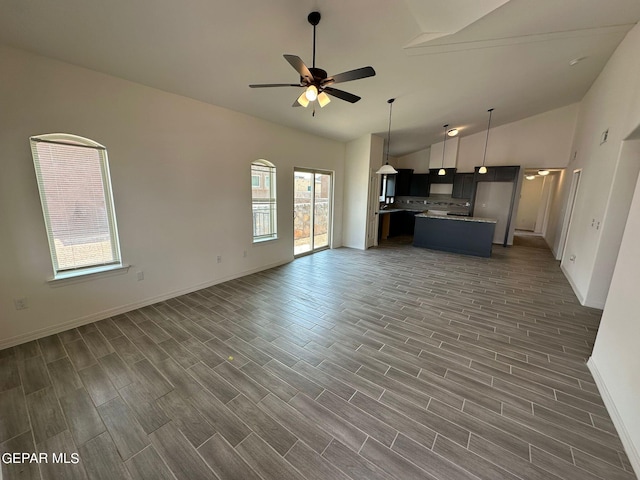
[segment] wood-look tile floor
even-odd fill
[[[4,478],[83,479],[398,479],[485,480],[630,479],[635,477],[585,362],[589,358],[601,312],[580,306],[550,252],[533,247],[495,248],[491,259],[460,256],[391,243],[366,252],[340,248],[301,258],[289,264],[5,350],[0,351],[0,444],[2,452],[48,452],[50,463],[2,465]],[[51,463],[53,453],[79,454],[79,464]]]

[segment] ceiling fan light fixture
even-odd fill
[[[318,91],[316,86],[315,85],[311,85],[306,89],[305,94],[306,97],[309,102],[312,102],[316,100],[318,96]]]
[[[549,174],[550,172],[551,171],[544,169],[540,169],[542,170],[538,170],[538,174],[542,176],[545,176]]]
[[[321,108],[327,105],[331,101],[329,96],[324,92],[320,92],[317,97],[318,102]]]
[[[306,96],[306,91],[305,91],[298,97],[297,101],[301,106],[306,108],[309,104],[310,103]]]

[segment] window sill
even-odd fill
[[[59,274],[54,277],[47,280],[50,285],[55,287],[82,282],[97,278],[107,277],[124,274],[128,272],[130,265],[122,264],[120,265],[113,265],[90,268],[84,269],[80,271],[67,272]]]
[[[277,235],[276,237],[263,238],[259,239],[255,239],[253,240],[253,244],[259,244],[273,241],[278,240],[278,239]]]

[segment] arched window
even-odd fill
[[[31,137],[30,142],[52,260],[55,278],[64,278],[122,267],[106,148],[95,141],[69,134],[47,134]]]
[[[251,163],[251,169],[252,205],[253,229],[253,241],[258,242],[277,238],[276,199],[276,169],[273,164],[265,160],[258,160]]]

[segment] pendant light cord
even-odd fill
[[[447,124],[443,126],[444,130],[443,150],[442,160],[441,169],[445,169],[444,168],[445,150],[447,134],[447,129],[449,125]]]
[[[488,142],[489,134],[491,123],[492,113],[494,109],[492,108],[488,110],[489,114],[489,119],[488,124],[484,150],[483,161],[482,166],[485,166],[486,155]]]
[[[386,159],[386,163],[388,163],[389,154],[390,146],[390,140],[391,124],[392,112],[392,108],[393,102],[396,100],[393,98],[388,100],[389,106],[390,104],[389,117],[388,131],[387,146]]]

